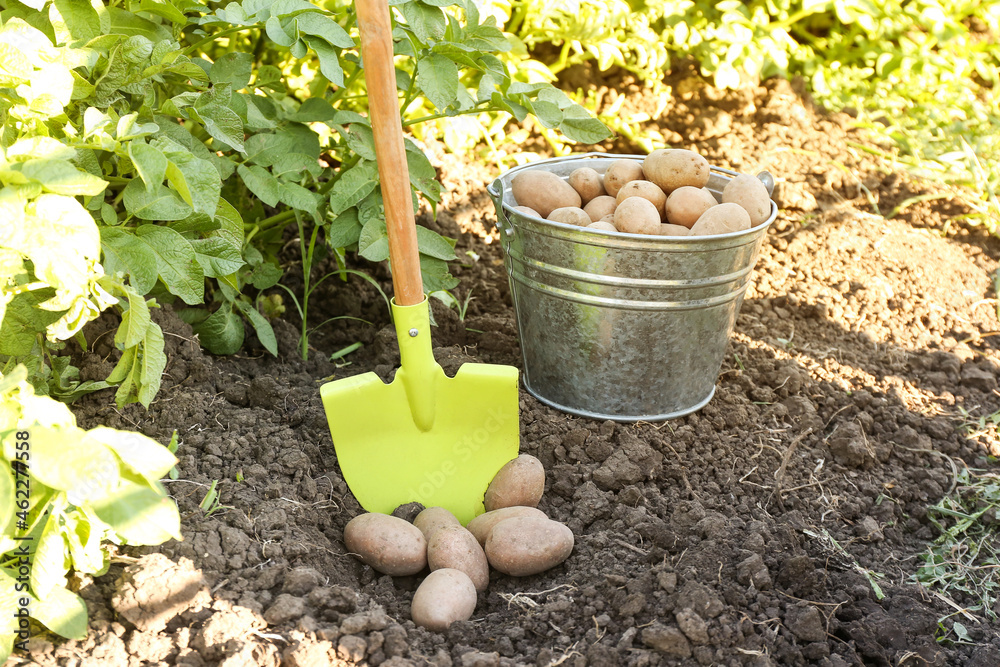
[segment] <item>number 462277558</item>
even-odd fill
[[[15,505],[17,509],[16,515],[19,529],[26,530],[28,523],[28,513],[30,506],[30,478],[28,472],[30,460],[30,444],[28,431],[20,431],[16,433],[15,460],[10,463],[16,478],[16,494]]]

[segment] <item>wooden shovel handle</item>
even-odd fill
[[[361,49],[369,102],[369,115],[374,137],[375,149],[384,205],[395,298],[397,305],[407,306],[419,304],[424,298],[416,231],[396,84],[390,14],[387,0],[356,0],[355,4],[361,41]]]

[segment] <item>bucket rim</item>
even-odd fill
[[[693,245],[699,243],[711,243],[717,241],[735,240],[763,233],[776,219],[778,212],[777,206],[769,192],[770,214],[764,222],[745,230],[723,234],[689,236],[673,236],[616,232],[587,228],[585,232],[580,226],[550,220],[513,211],[513,207],[505,201],[504,195],[508,188],[506,182],[519,172],[533,170],[545,165],[550,165],[579,160],[598,159],[629,159],[640,162],[647,156],[631,154],[589,152],[558,157],[527,163],[513,168],[501,174],[487,185],[487,191],[497,207],[503,209],[505,218],[511,214],[522,217],[527,220],[557,229],[574,233],[573,235],[586,236],[595,241],[594,237],[612,240],[640,241],[653,246],[673,244]],[[709,164],[711,171],[730,179],[743,173]]]

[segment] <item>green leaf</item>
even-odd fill
[[[421,253],[420,258],[421,271],[425,293],[429,293],[442,290],[451,290],[458,286],[459,281],[450,274],[448,269],[448,265],[445,261],[422,254]]]
[[[182,25],[187,24],[188,20],[186,16],[178,9],[170,3],[163,0],[141,0],[139,7],[139,11],[148,12],[167,19],[168,20]]]
[[[176,231],[167,227],[146,224],[138,227],[136,231],[139,238],[146,242],[156,255],[158,274],[169,292],[179,297],[190,305],[204,303],[204,274],[189,241]]]
[[[355,46],[354,42],[346,31],[337,23],[329,17],[318,12],[308,12],[297,16],[296,20],[299,30],[303,33],[319,37],[334,47],[351,48]]]
[[[221,178],[210,162],[194,157],[188,153],[171,155],[166,171],[167,178],[185,201],[193,208],[196,213],[202,213],[210,217],[214,216],[221,190]]]
[[[191,240],[190,243],[194,250],[197,259],[206,277],[220,278],[233,273],[241,268],[244,263],[239,249],[220,237],[216,236],[208,238]]]
[[[371,193],[377,185],[377,170],[373,162],[367,161],[361,161],[342,174],[331,190],[330,199],[331,212],[337,214],[357,204]]]
[[[188,238],[195,238],[190,234],[205,234],[219,229],[219,223],[213,218],[203,213],[194,213],[183,220],[174,222],[168,226]]]
[[[359,242],[362,226],[358,219],[358,210],[353,207],[337,215],[328,225],[325,232],[328,245],[333,248],[341,248],[351,246]]]
[[[103,255],[103,263],[106,273],[113,274],[122,270],[130,279],[131,285],[142,295],[148,294],[155,284],[158,273],[156,255],[145,242],[117,227],[100,227]]]
[[[61,586],[50,589],[46,595],[38,594],[38,599],[31,609],[32,617],[44,625],[53,632],[61,636],[71,639],[82,640],[87,636],[87,622],[88,614],[86,604],[80,596]]]
[[[38,600],[45,600],[53,589],[64,587],[67,582],[66,575],[68,568],[64,543],[59,524],[59,515],[53,514],[48,518],[35,546],[35,550],[30,573],[30,585],[31,591]],[[32,473],[39,464],[33,455],[32,466]]]
[[[372,218],[362,228],[358,242],[358,252],[362,257],[375,262],[383,261],[389,258],[389,247],[385,221],[380,218]]]
[[[233,91],[245,88],[250,82],[252,75],[253,54],[236,51],[225,54],[214,63],[209,70],[209,79],[216,84],[229,83]]]
[[[265,31],[269,39],[275,43],[286,48],[292,46],[296,40],[296,36],[289,34],[282,26],[282,21],[276,16],[272,16],[265,22]]]
[[[144,296],[138,294],[132,290],[126,290],[128,297],[129,308],[122,313],[122,321],[115,335],[115,344],[123,348],[133,347],[141,342],[145,337],[147,329],[150,323],[150,312]]]
[[[101,541],[104,531],[104,523],[90,514],[86,506],[64,514],[64,527],[63,534],[68,546],[73,569],[79,572],[98,575],[104,573],[110,563],[105,550],[101,548]]]
[[[439,8],[428,6],[420,1],[406,3],[400,8],[407,24],[419,40],[425,44],[442,40],[445,36],[447,24],[444,12]]]
[[[445,56],[438,54],[432,54],[417,61],[417,70],[419,83],[424,94],[438,109],[444,110],[457,99],[459,77],[457,64]]]
[[[97,12],[87,0],[56,0],[52,3],[63,23],[62,27],[67,35],[74,41],[86,42],[101,34],[101,22]],[[50,9],[50,19],[54,19],[53,13]],[[59,43],[71,41],[60,39]],[[63,32],[58,27],[56,33]],[[56,22],[52,20],[54,27]]]
[[[167,448],[156,441],[140,433],[125,431],[99,426],[88,431],[86,437],[98,441],[110,448],[129,469],[151,482],[162,479],[177,462],[176,458]]]
[[[304,172],[308,173],[317,178],[324,170],[317,160],[301,153],[287,153],[277,156],[274,160],[271,166],[271,171],[276,178],[300,181]]]
[[[159,149],[149,145],[133,141],[128,143],[128,154],[136,169],[146,186],[147,191],[151,193],[163,183],[167,168],[167,159]]]
[[[251,284],[258,289],[266,289],[275,285],[280,279],[283,274],[282,270],[274,264],[269,262],[264,262],[254,267],[250,278]]]
[[[180,220],[189,216],[194,211],[181,197],[178,192],[169,188],[162,184],[152,192],[147,191],[142,180],[136,179],[129,182],[123,192],[123,200],[127,211],[136,217],[143,220],[167,221]]]
[[[362,158],[368,160],[375,160],[376,156],[374,146],[374,139],[372,130],[368,125],[360,123],[355,123],[350,125],[346,131],[342,133],[349,147]]]
[[[15,489],[15,482],[8,465],[0,465],[0,535],[7,534],[7,528],[14,515]]]
[[[218,236],[234,247],[239,248],[243,248],[244,238],[243,220],[238,211],[224,198],[220,197],[218,203],[215,216],[215,221],[220,224],[218,230],[213,233],[212,236]]]
[[[276,338],[272,327],[269,321],[253,306],[241,300],[237,300],[235,304],[240,311],[247,317],[257,334],[258,339],[268,352],[274,356],[278,356],[278,350]]]
[[[164,341],[161,328],[156,323],[150,322],[146,332],[142,351],[141,364],[139,368],[140,375],[138,393],[137,397],[140,403],[148,408],[154,397],[160,388],[163,371],[166,365],[166,357],[164,349]]]
[[[42,288],[17,295],[7,305],[0,330],[0,355],[23,356],[30,354],[40,334],[47,326],[60,318],[65,311],[51,311],[38,308],[39,304],[55,296],[55,290],[51,288]]]
[[[320,38],[314,36],[310,36],[303,39],[316,54],[320,62],[320,71],[330,82],[339,87],[344,86],[343,70],[336,49]]]
[[[298,122],[323,122],[331,120],[335,117],[335,110],[329,102],[321,97],[310,97],[303,102],[296,111],[296,112],[287,117],[291,120]]]
[[[126,543],[134,545],[158,545],[170,539],[181,539],[179,516],[174,500],[162,495],[148,486],[123,481],[118,490],[102,500],[92,504],[92,508],[99,518],[110,526]]]
[[[611,131],[602,123],[587,112],[584,108],[576,105],[564,109],[564,118],[559,127],[560,131],[571,140],[586,144],[598,143],[611,136]]]
[[[446,261],[451,261],[456,259],[453,245],[446,239],[429,228],[417,224],[416,228],[419,252]]]
[[[279,156],[295,151],[295,138],[287,135],[260,133],[252,136],[246,141],[245,148],[247,161],[255,163],[265,167],[271,166]]]
[[[42,184],[43,190],[58,194],[70,196],[81,195],[94,196],[103,192],[107,185],[106,181],[89,173],[78,169],[68,162],[61,160],[54,160],[42,159],[23,162],[20,172],[29,179],[37,181]]]
[[[201,323],[192,327],[193,331],[197,334],[202,345],[213,354],[227,355],[236,353],[242,345],[245,334],[242,319],[232,311],[232,303],[224,302],[221,307]]]
[[[122,382],[130,375],[139,350],[135,347],[125,349],[121,357],[115,367],[105,381],[112,383],[118,383]]]
[[[210,136],[222,143],[235,149],[240,152],[244,152],[244,131],[242,122],[237,114],[226,106],[214,104],[190,112],[201,120]]]
[[[256,165],[248,167],[241,163],[237,168],[237,172],[248,189],[264,203],[271,207],[275,207],[280,200],[280,191],[278,182],[267,169]]]
[[[297,209],[312,213],[316,211],[320,201],[320,196],[297,184],[285,182],[280,184],[281,201],[290,206]]]

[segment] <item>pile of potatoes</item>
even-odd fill
[[[504,465],[493,479],[485,495],[485,513],[476,517],[465,527],[444,507],[430,507],[423,510],[410,522],[387,514],[369,513],[356,516],[345,526],[344,539],[348,550],[374,569],[390,576],[416,575],[428,567],[431,571],[415,591],[411,606],[411,618],[416,624],[436,632],[444,631],[452,622],[472,618],[478,599],[478,593],[485,591],[489,582],[489,567],[514,577],[538,574],[563,562],[572,552],[575,537],[568,527],[547,517],[537,506],[544,492],[545,476],[541,462],[533,456],[522,455]]]
[[[770,215],[771,201],[765,185],[755,176],[741,174],[732,178],[723,190],[721,204],[706,187],[710,174],[710,165],[704,157],[687,149],[661,149],[651,152],[642,162],[625,158],[614,161],[603,175],[589,167],[581,167],[572,172],[567,181],[554,173],[536,169],[521,172],[512,179],[512,191],[517,204],[512,208],[523,214],[602,231],[674,236],[715,235],[747,230],[765,222]]]

